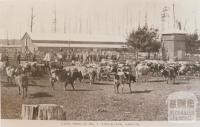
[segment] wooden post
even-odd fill
[[[64,113],[63,106],[61,106],[54,104],[47,104],[31,105],[27,105],[23,104],[22,107],[22,119],[31,120],[66,120],[65,111]]]

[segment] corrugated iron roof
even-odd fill
[[[121,36],[117,35],[96,35],[80,34],[65,34],[51,33],[49,34],[45,33],[39,34],[41,33],[28,33],[28,34],[32,40],[48,40],[65,41],[79,41],[96,42],[117,42],[115,43],[120,42],[126,42],[126,37]]]
[[[121,44],[117,45],[113,45],[103,44],[99,45],[95,44],[59,44],[61,43],[57,44],[53,43],[54,44],[48,43],[32,43],[35,45],[39,47],[72,47],[77,48],[75,47],[80,48],[124,48],[124,45]]]

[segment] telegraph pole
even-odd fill
[[[30,24],[31,34],[33,31],[34,19],[35,17],[33,11],[33,6],[31,9],[31,26]]]
[[[145,27],[148,27],[148,20],[147,22],[148,18],[147,20],[148,16],[147,11],[145,14]]]
[[[175,28],[176,21],[175,14],[175,5],[173,3],[173,18],[174,22],[173,27]]]
[[[196,35],[198,33],[197,24],[196,11],[194,14],[194,24],[195,30],[194,31]]]
[[[66,17],[64,17],[64,33],[66,33]]]
[[[57,18],[56,14],[57,16],[56,12],[56,8],[55,6],[54,15],[53,23],[54,25],[54,32],[56,33],[57,28],[56,27],[57,22]]]
[[[9,40],[8,37],[9,39],[8,34],[8,30],[6,34],[7,41],[7,45],[9,45]]]
[[[140,28],[140,22],[141,12],[139,10],[139,17],[138,28]]]

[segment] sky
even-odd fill
[[[0,0],[0,38],[21,38],[25,32],[30,32],[31,12],[31,8],[33,8],[34,19],[33,20],[33,33],[51,33],[55,32],[54,27],[55,9],[56,11],[56,33],[77,34],[83,34],[106,35],[115,35],[126,36],[133,30],[137,29],[138,25],[143,26],[147,21],[148,27],[158,28],[160,32],[162,30],[161,15],[162,10],[166,5],[169,9],[169,28],[173,26],[173,19],[172,6],[174,3],[175,16],[176,20],[181,22],[182,28],[188,33],[193,33],[197,28],[200,34],[200,0]]]

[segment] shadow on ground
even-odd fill
[[[64,91],[102,91],[104,89],[74,89],[76,90],[71,89],[68,89]]]
[[[47,97],[53,97],[53,96],[45,92],[36,92],[38,93],[31,94],[30,97],[33,98]]]
[[[133,91],[130,93],[149,93],[153,91],[151,90],[146,90],[142,91]]]
[[[5,81],[1,81],[1,83],[0,83],[2,87],[16,87],[16,85],[13,81],[13,83],[9,83]]]
[[[92,84],[95,85],[112,85],[114,84],[110,84],[102,82],[96,82]]]

